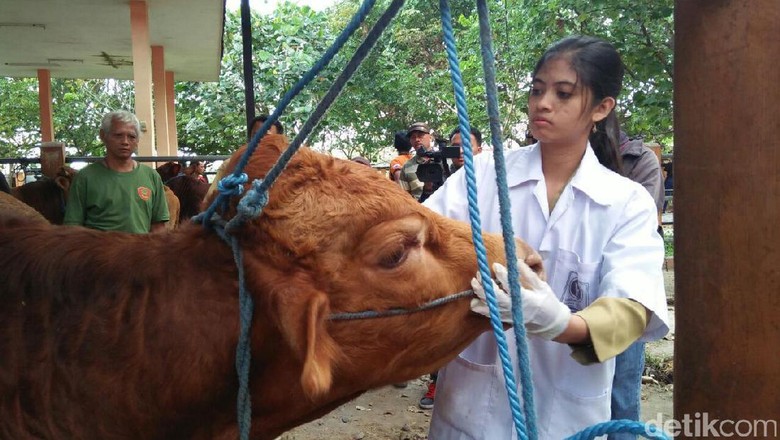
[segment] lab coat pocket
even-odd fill
[[[572,312],[576,312],[585,308],[597,298],[600,285],[600,274],[601,262],[583,262],[576,253],[561,249],[557,253],[554,265],[554,271],[552,275],[550,285],[561,301],[569,307]]]
[[[456,432],[476,437],[485,430],[485,421],[491,418],[487,416],[491,407],[491,399],[495,398],[493,390],[497,384],[498,380],[496,373],[496,353],[495,343],[489,344],[479,344],[479,340],[470,346],[449,364],[440,375],[437,390],[434,419],[438,418],[450,427],[438,426],[431,430],[441,434]],[[480,338],[493,337],[491,333],[484,333]],[[454,434],[449,434],[435,438],[449,438]]]
[[[597,423],[610,421],[610,408],[609,401],[611,397],[611,393],[604,393],[598,396],[584,398],[573,395],[560,390],[556,390],[551,412],[551,416],[547,421],[547,425],[542,428],[543,436],[549,438],[565,438],[575,434]]]

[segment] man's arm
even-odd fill
[[[69,189],[63,222],[64,225],[84,225],[85,219],[85,214],[84,209],[86,189],[83,183],[83,176],[76,174]]]
[[[150,233],[155,233],[165,231],[165,222],[154,222],[156,223],[152,223],[150,229]]]

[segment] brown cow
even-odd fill
[[[45,177],[40,180],[17,187],[11,189],[11,194],[21,201],[34,208],[39,212],[50,222],[58,225],[63,223],[65,208],[67,202],[69,189],[76,171],[68,166],[62,166],[58,171],[56,176],[52,179]]]
[[[0,279],[0,439],[237,439],[236,409],[237,381],[234,365],[239,324],[237,268],[230,247],[215,233],[194,223],[154,236],[30,224],[7,212],[0,214]],[[243,225],[235,235],[241,244],[247,287],[255,302],[251,344],[252,439],[271,439],[294,426],[320,416],[369,389],[414,378],[439,368],[490,326],[486,319],[471,312],[467,297],[411,315],[359,320],[331,320],[332,313],[411,308],[468,288],[477,266],[468,226],[432,213],[372,169],[305,150],[298,152],[272,188],[262,216]],[[267,136],[245,171],[253,178],[262,177],[284,146],[281,136]],[[500,260],[503,252],[500,237],[486,236],[490,260]],[[520,254],[538,263],[538,256],[521,243]],[[177,261],[176,273],[170,270],[170,261]]]
[[[193,216],[197,215],[200,211],[201,204],[209,188],[209,184],[198,180],[197,177],[183,173],[180,164],[172,162],[167,162],[156,169],[161,176],[165,185],[169,187],[179,200],[179,210],[178,223],[181,224],[188,222]]]
[[[20,217],[27,219],[27,221],[34,223],[49,224],[49,222],[40,212],[8,193],[0,191],[0,213],[5,212],[7,213],[12,212]]]

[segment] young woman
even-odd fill
[[[541,439],[561,439],[591,425],[610,420],[610,398],[615,356],[636,340],[660,339],[669,329],[662,274],[663,244],[657,232],[657,213],[652,199],[643,187],[617,174],[620,167],[617,142],[618,126],[614,108],[622,86],[623,64],[613,46],[596,38],[577,36],[563,39],[548,49],[536,65],[529,100],[530,131],[538,142],[521,150],[505,152],[514,233],[539,251],[543,258],[547,277],[546,282],[535,276],[526,265],[519,261],[521,275],[533,288],[522,290],[525,324],[528,332],[538,431]],[[494,335],[485,333],[440,372],[429,437],[433,440],[483,439],[497,440],[516,438]],[[484,154],[475,158],[479,206],[485,231],[501,232],[493,156]],[[468,221],[468,202],[465,196],[465,172],[452,175],[424,205],[452,218]],[[495,265],[496,278],[506,286],[505,268]],[[512,331],[507,333],[510,354],[516,352]],[[486,313],[484,303],[476,302],[475,312]]]

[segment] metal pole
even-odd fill
[[[240,9],[241,17],[241,26],[243,49],[243,71],[245,86],[245,106],[247,126],[247,139],[250,140],[251,128],[250,124],[255,115],[254,85],[253,80],[252,57],[252,42],[251,19],[249,4],[249,0],[241,0],[241,5]]]

